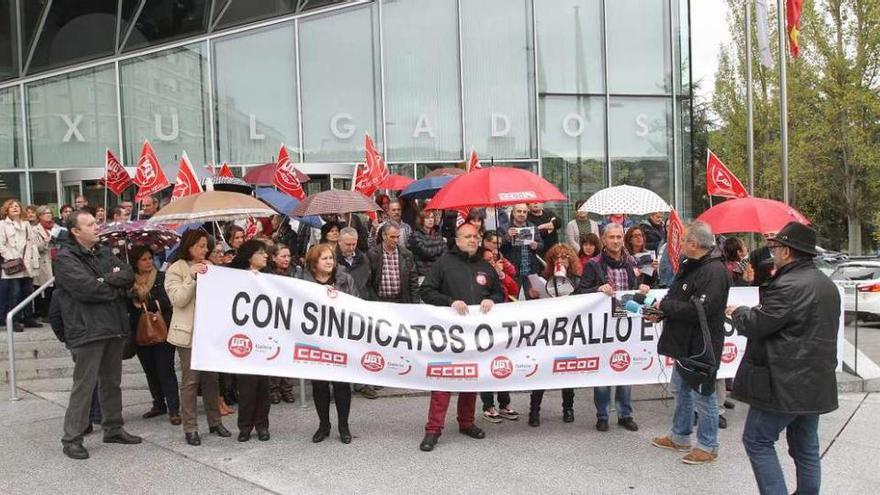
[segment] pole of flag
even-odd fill
[[[745,39],[746,61],[746,85],[747,107],[747,154],[748,184],[749,194],[754,197],[754,140],[753,117],[753,85],[752,62],[751,25],[751,0],[745,1]]]
[[[777,16],[778,32],[780,103],[781,151],[781,176],[783,199],[783,203],[790,204],[788,173],[788,120],[787,89],[787,69],[786,40],[785,17],[785,8],[783,0],[777,0],[778,11]]]

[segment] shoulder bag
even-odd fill
[[[163,343],[167,340],[168,330],[167,323],[164,321],[158,301],[156,301],[157,312],[151,312],[145,305],[142,313],[139,318],[136,331],[135,338],[137,345],[142,346],[149,346]]]

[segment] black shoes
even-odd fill
[[[595,426],[596,430],[600,431],[601,432],[605,432],[609,431],[609,424],[607,420],[603,420],[601,419],[599,420],[598,420]]]
[[[224,425],[218,424],[219,425],[209,427],[209,432],[215,434],[220,437],[229,437],[233,434],[227,429],[226,429]]]
[[[198,432],[185,432],[185,436],[187,444],[194,446],[200,446],[201,442],[200,437]]]
[[[68,457],[72,459],[79,460],[89,459],[89,454],[82,444],[76,443],[72,443],[63,446],[63,453]]]
[[[268,430],[257,430],[257,437],[259,441],[268,441],[270,438],[270,434]]]
[[[142,419],[148,419],[162,415],[166,414],[167,410],[163,409],[153,406],[151,409],[142,415]]]
[[[246,442],[250,440],[251,432],[249,431],[240,431],[238,435],[237,440],[240,442]]]
[[[437,443],[439,436],[432,434],[426,434],[419,446],[420,450],[425,452],[429,452],[433,450]]]
[[[23,322],[23,327],[26,328],[41,328],[42,324],[34,319],[30,319],[26,320]]]
[[[350,444],[352,440],[352,436],[348,427],[346,426],[339,426],[340,440],[343,444]]]
[[[638,426],[635,422],[632,417],[628,417],[624,418],[618,418],[618,424],[628,430],[634,432],[639,430]]]
[[[103,438],[103,443],[114,443],[130,445],[135,444],[139,444],[142,442],[142,438],[138,436],[132,435],[120,428],[117,433],[109,436],[105,434]]]
[[[574,422],[574,418],[573,409],[569,408],[565,409],[563,409],[563,422],[567,423],[571,423]]]
[[[726,429],[728,425],[727,421],[724,415],[719,415],[718,422],[718,427],[721,429]]]
[[[465,429],[458,430],[463,434],[475,439],[481,439],[485,438],[485,432],[481,429],[475,425],[471,425],[471,426]]]
[[[270,397],[270,401],[272,405],[280,404],[281,400],[281,398],[280,394],[271,394]]]
[[[312,443],[319,443],[329,437],[330,431],[330,426],[326,427],[320,427],[315,433],[312,438]]]
[[[532,427],[536,427],[540,426],[540,413],[535,411],[529,412],[528,425]]]
[[[89,435],[90,434],[94,432],[94,427],[92,423],[90,422],[89,424],[83,432],[83,436]]]

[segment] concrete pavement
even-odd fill
[[[0,444],[5,455],[0,463],[0,494],[85,493],[166,494],[179,493],[406,493],[429,490],[436,493],[630,493],[756,493],[753,477],[739,438],[747,408],[741,404],[727,413],[731,427],[721,431],[720,461],[706,466],[687,466],[679,461],[679,454],[651,447],[650,438],[668,431],[672,400],[637,400],[634,416],[642,429],[630,433],[613,424],[610,433],[596,432],[591,390],[576,391],[575,424],[562,424],[559,392],[551,391],[545,395],[541,428],[529,428],[524,420],[493,425],[478,418],[478,424],[488,432],[485,440],[473,440],[456,432],[454,398],[447,419],[447,428],[434,453],[422,453],[418,449],[427,410],[427,396],[387,397],[371,401],[357,397],[353,402],[351,427],[356,439],[349,446],[339,443],[335,426],[331,437],[317,446],[309,441],[317,425],[314,409],[295,404],[274,405],[270,414],[272,441],[242,443],[209,435],[202,415],[203,446],[186,446],[181,429],[168,424],[166,416],[143,421],[140,416],[151,404],[147,390],[131,389],[124,390],[126,429],[145,438],[144,444],[133,446],[102,444],[100,430],[84,441],[93,458],[74,462],[61,454],[60,436],[67,392],[24,385],[35,391],[23,393],[21,402],[9,403],[6,390],[0,398]],[[880,483],[876,460],[880,455],[880,393],[841,393],[840,409],[821,418],[820,435],[823,452],[823,493],[864,493],[873,491]],[[794,471],[782,440],[778,446],[790,488],[794,492]],[[524,413],[528,403],[528,394],[514,394],[513,406]],[[235,415],[224,418],[226,426],[235,433]]]

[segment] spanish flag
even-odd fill
[[[799,40],[801,16],[803,5],[803,0],[787,0],[786,8],[789,43],[792,57],[797,59],[799,56]]]

